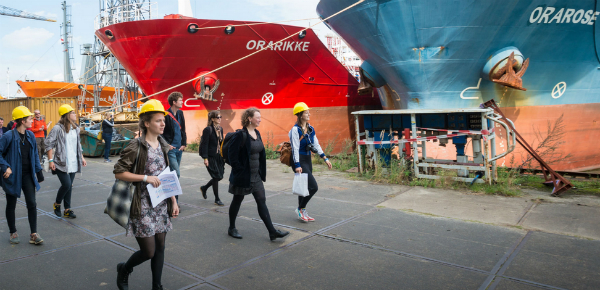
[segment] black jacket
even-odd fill
[[[165,127],[162,136],[169,144],[172,144],[174,137],[174,131],[178,124],[171,116],[167,115],[165,118]],[[182,145],[187,147],[187,139],[184,115],[182,111],[178,110],[176,114],[173,114],[170,107],[167,111],[175,118],[181,119],[180,126],[181,124]]]
[[[114,119],[108,120],[104,119],[101,126],[102,128],[102,134],[112,134],[113,132],[114,123]]]
[[[213,157],[217,155],[217,147],[221,145],[218,139],[216,130],[211,126],[207,126],[203,131],[200,145],[199,154],[201,157],[205,159],[209,157]],[[221,136],[223,136],[223,130],[221,127],[220,130]]]
[[[237,187],[246,188],[250,187],[251,172],[249,164],[251,152],[251,139],[246,128],[241,129],[247,134],[248,134],[244,148],[240,148],[243,139],[242,130],[236,133],[229,142],[230,142],[228,154],[229,161],[232,168],[229,179],[230,183]],[[261,179],[266,183],[266,153],[264,148],[259,154],[259,158],[260,166],[259,165]],[[262,140],[259,131],[255,130],[259,139]]]

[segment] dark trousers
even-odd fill
[[[309,196],[304,197],[300,196],[298,197],[299,207],[301,209],[306,207],[311,198],[315,195],[318,190],[318,185],[315,178],[312,174],[312,160],[310,155],[300,155],[300,161],[302,172],[308,174],[308,186]]]
[[[36,190],[35,184],[32,177],[30,173],[23,175],[22,182],[22,191],[25,197],[26,202],[31,233],[36,233],[37,231]],[[9,228],[11,234],[17,231],[15,224],[15,211],[18,197],[6,193],[7,206],[6,204],[6,217]]]
[[[102,133],[102,137],[105,143],[104,157],[105,159],[109,159],[111,146],[112,138],[112,133]]]
[[[59,179],[61,186],[58,191],[55,203],[60,205],[64,201],[64,209],[71,209],[71,201],[72,185],[75,178],[75,173],[69,173],[63,172],[59,170],[56,170],[57,174],[56,174]]]
[[[40,159],[40,163],[43,163],[43,157],[45,153],[45,138],[43,137],[36,137],[36,143],[38,151],[39,159]]]
[[[253,192],[252,194],[254,197],[256,202],[259,215],[266,227],[269,233],[275,233],[276,230],[273,225],[270,216],[268,209],[266,205],[266,201],[265,190],[261,189]],[[231,229],[235,228],[235,221],[240,208],[244,198],[244,195],[234,195],[229,211],[230,225]]]

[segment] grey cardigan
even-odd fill
[[[54,126],[51,131],[48,135],[44,142],[46,150],[46,152],[54,148],[54,154],[53,159],[57,170],[64,172],[68,172],[67,169],[66,137],[66,133],[63,125],[59,123]],[[80,130],[77,126],[76,128],[70,130],[76,130],[77,138],[77,151],[78,164],[77,173],[81,173],[83,163],[81,142],[80,137]]]

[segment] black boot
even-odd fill
[[[201,185],[200,190],[204,199],[207,199],[207,195],[206,191],[207,191],[206,185],[203,186],[202,187]]]
[[[277,230],[273,233],[269,233],[270,240],[273,241],[277,238],[281,238],[285,237],[291,233],[288,231],[283,232],[279,230]]]
[[[163,286],[159,284],[154,284],[153,282],[152,290],[163,290]]]
[[[228,235],[234,238],[238,239],[242,239],[242,237],[238,232],[236,228],[231,229],[230,227],[228,230]]]
[[[118,271],[117,280],[117,286],[119,290],[128,290],[128,278],[132,270],[127,270],[125,266],[125,263],[119,263],[117,266],[117,273]]]

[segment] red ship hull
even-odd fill
[[[215,72],[212,78],[205,78],[205,84],[212,92],[213,101],[193,97],[202,91],[200,80],[190,82],[176,88],[171,88],[198,76],[226,65],[303,29],[299,27],[274,24],[247,25],[251,22],[190,19],[160,19],[119,23],[99,29],[96,34],[122,64],[146,95],[170,89],[153,97],[168,106],[167,97],[171,92],[178,91],[184,95],[184,113],[186,118],[188,138],[194,140],[205,126],[208,111],[220,109],[224,119],[222,124],[227,132],[241,127],[240,116],[242,111],[250,107],[260,108],[263,121],[259,129],[265,135],[272,135],[274,144],[288,139],[288,133],[296,119],[291,110],[296,102],[306,102],[311,109],[311,124],[316,127],[323,146],[336,140],[335,148],[340,148],[341,140],[351,138],[354,132],[353,119],[349,116],[352,111],[382,108],[377,95],[358,96],[358,83],[320,41],[312,30],[306,30],[306,37],[293,36],[282,44],[258,53]],[[238,25],[233,33],[227,34],[223,28],[228,25]],[[189,24],[195,24],[201,28],[192,33],[188,31]],[[107,37],[106,30],[111,30],[112,38]],[[182,18],[177,16],[168,16],[165,18]]]

